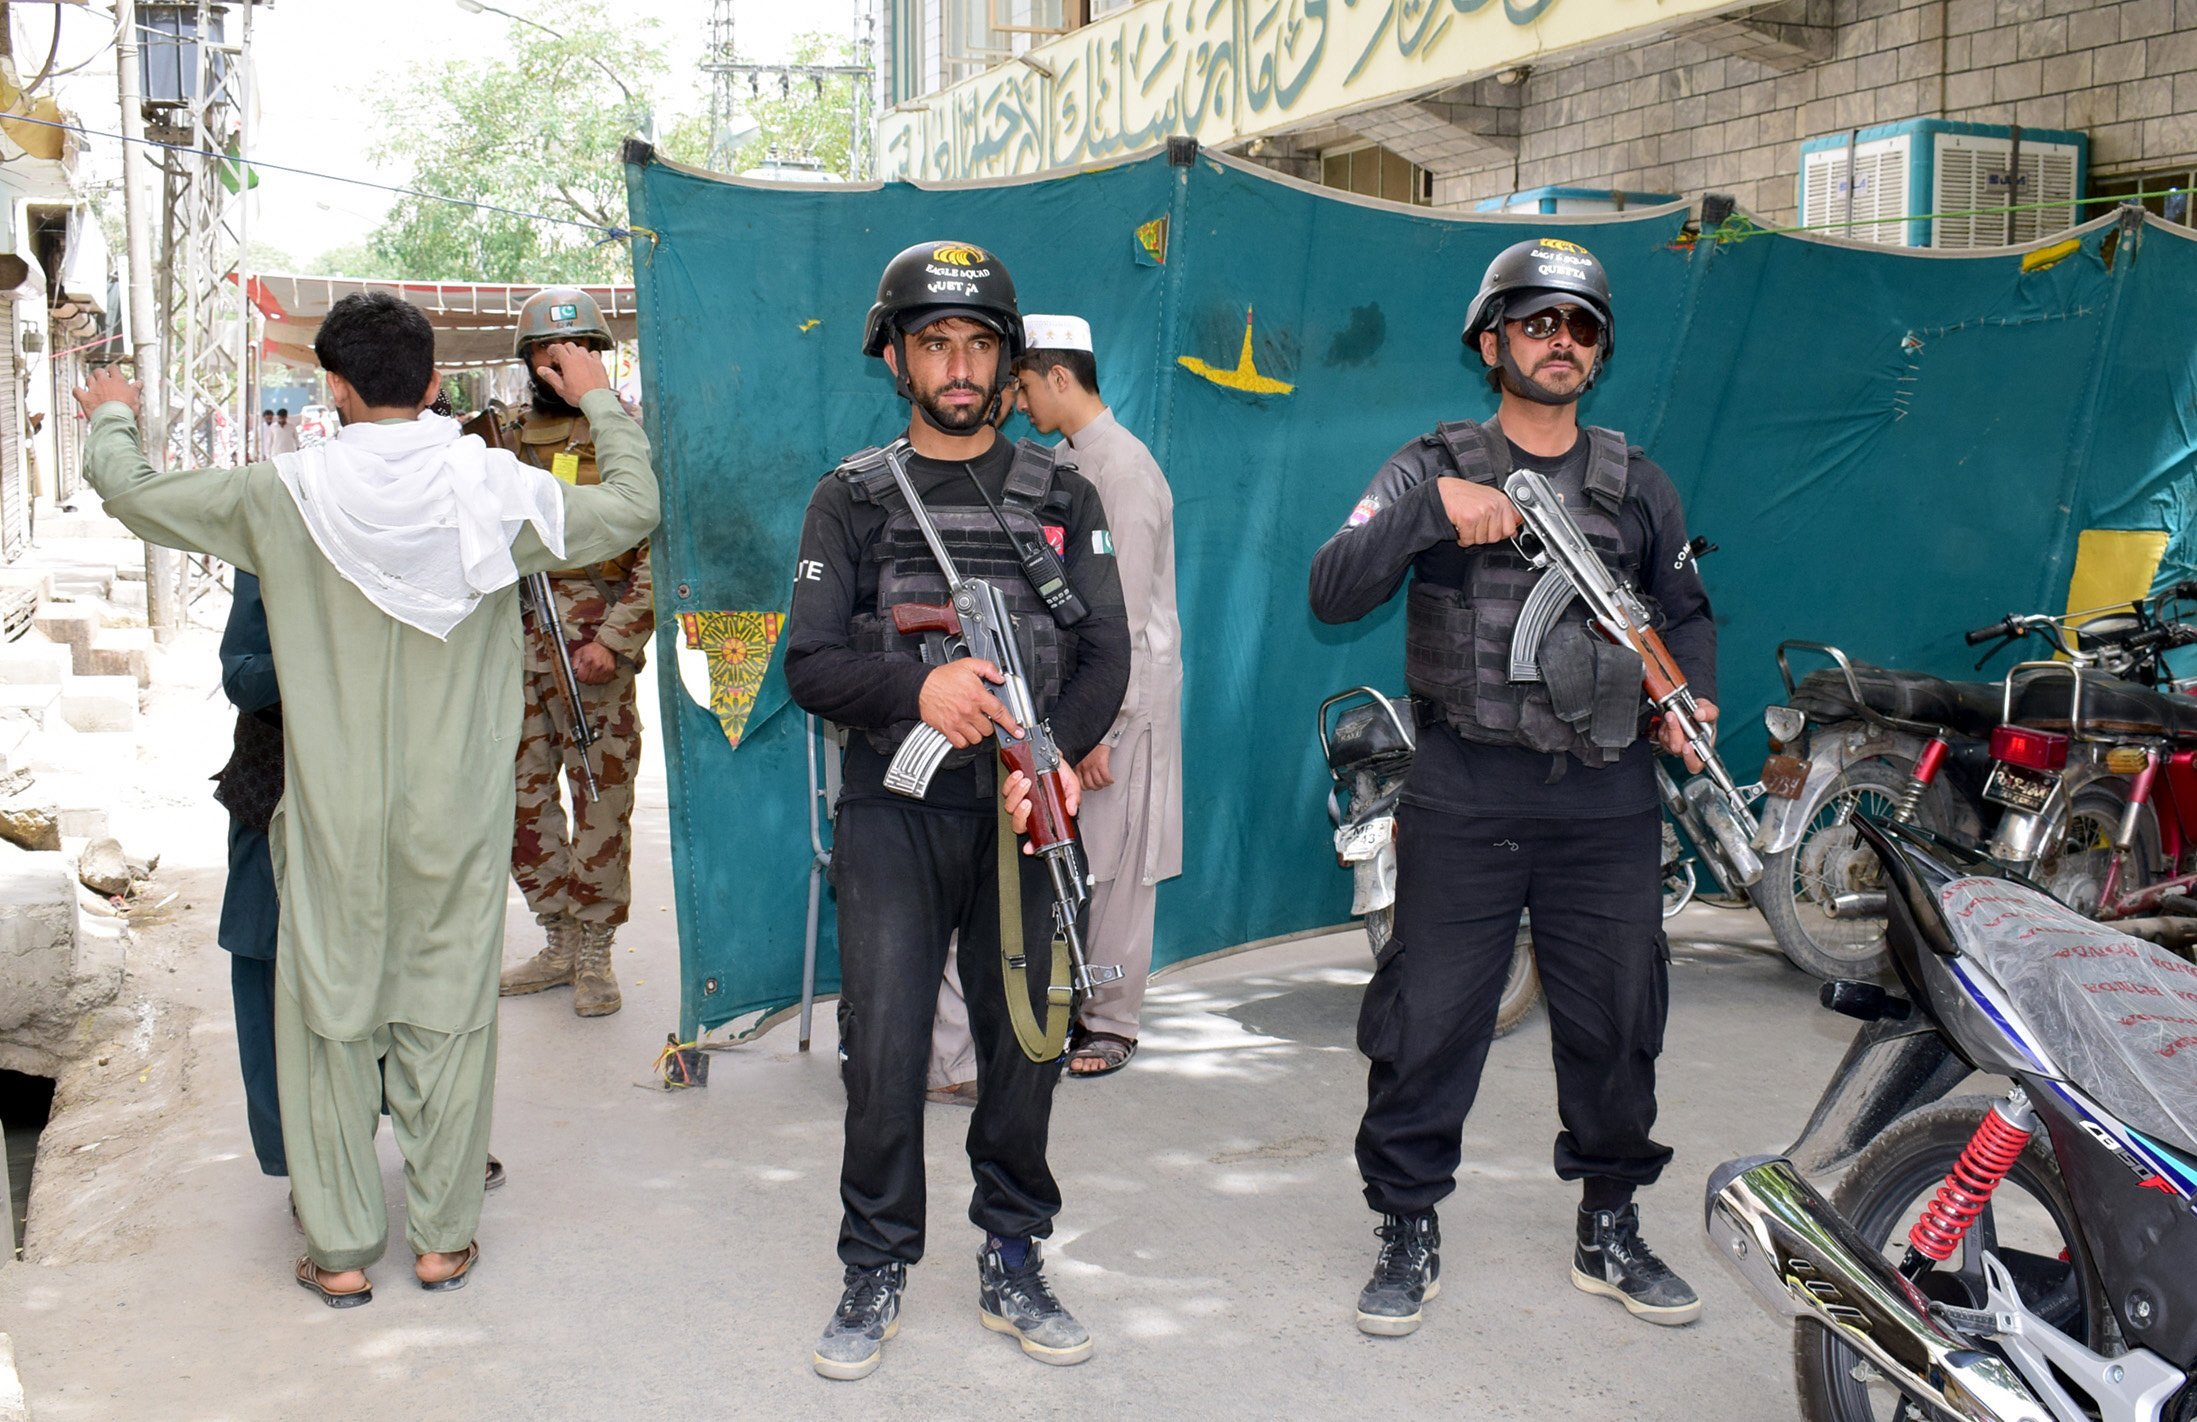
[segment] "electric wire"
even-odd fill
[[[141,139],[81,125],[9,114],[8,122],[32,124],[123,143],[137,143],[173,156],[217,159],[244,169],[261,169],[328,181],[554,225],[572,227],[604,234],[603,243],[639,236],[654,241],[659,235],[652,229],[640,225],[613,226],[446,195],[412,187],[347,176],[218,151],[146,138]]]

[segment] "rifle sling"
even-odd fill
[[[1030,1060],[1041,1063],[1058,1059],[1065,1048],[1072,1012],[1072,996],[1066,945],[1057,927],[1050,948],[1051,969],[1045,1022],[1040,1026],[1031,1001],[1027,976],[1028,960],[1025,954],[1018,840],[1004,802],[1003,792],[997,794],[997,888],[1002,979],[1011,1023],[1021,1049]]]

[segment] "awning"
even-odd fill
[[[325,314],[344,296],[371,291],[391,291],[423,309],[436,330],[436,364],[441,368],[492,366],[511,361],[517,313],[526,300],[545,285],[393,281],[264,274],[248,278],[250,297],[267,318],[266,341],[286,360],[312,367],[311,349]],[[631,285],[590,285],[582,287],[601,306],[615,340],[624,343],[638,339]]]

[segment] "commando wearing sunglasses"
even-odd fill
[[[1516,468],[1548,478],[1607,566],[1662,610],[1658,629],[1714,721],[1715,629],[1671,478],[1614,430],[1581,426],[1577,409],[1615,354],[1614,308],[1606,272],[1584,246],[1547,236],[1506,248],[1488,265],[1464,318],[1463,343],[1485,368],[1494,417],[1447,421],[1392,454],[1311,566],[1311,608],[1328,624],[1364,618],[1408,585],[1405,675],[1421,730],[1396,817],[1398,871],[1393,926],[1361,1005],[1357,1041],[1370,1060],[1368,1102],[1355,1145],[1367,1205],[1381,1216],[1379,1256],[1356,1305],[1359,1329],[1387,1337],[1413,1333],[1440,1287],[1438,1203],[1455,1190],[1464,1123],[1477,1090],[1524,912],[1549,1006],[1561,1122],[1553,1153],[1557,1177],[1580,1184],[1570,1282],[1651,1323],[1679,1326],[1700,1316],[1698,1297],[1642,1240],[1634,1192],[1655,1182],[1672,1152],[1649,1136],[1657,1113],[1655,1072],[1668,1008],[1668,947],[1662,929],[1656,751],[1683,753],[1674,735],[1648,732],[1639,656],[1593,636],[1576,602],[1539,643],[1539,680],[1513,680],[1512,635],[1537,573],[1512,545],[1521,520],[1500,484]],[[1482,1209],[1480,1228],[1528,1230]]]

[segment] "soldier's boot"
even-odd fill
[[[570,919],[560,916],[545,922],[547,945],[531,959],[504,972],[500,980],[500,995],[507,996],[531,994],[551,988],[573,984],[581,946],[581,927]]]
[[[585,924],[580,926],[581,939],[574,982],[574,1012],[581,1017],[597,1017],[617,1013],[622,1005],[622,998],[612,969],[611,950],[615,928],[606,924]]]

